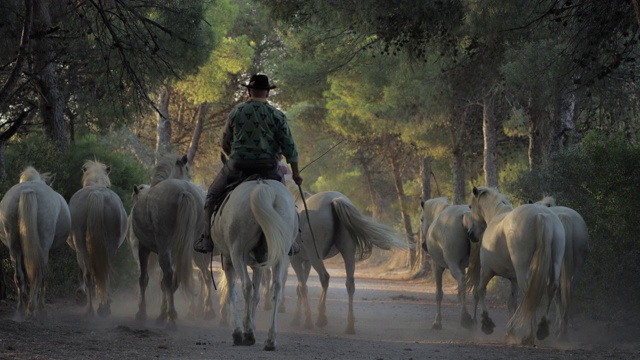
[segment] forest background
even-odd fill
[[[365,213],[404,232],[409,242],[420,242],[420,202],[444,195],[457,204],[466,203],[473,185],[497,186],[515,206],[548,194],[582,214],[590,229],[591,249],[577,300],[603,318],[623,317],[628,309],[640,309],[640,244],[637,240],[640,176],[638,70],[638,0],[447,0],[433,1],[411,0],[258,0],[122,1],[83,0],[61,1],[4,0],[0,6],[0,195],[13,186],[26,165],[57,175],[53,187],[68,200],[80,187],[82,162],[94,158],[112,166],[112,186],[130,209],[133,184],[147,183],[156,157],[166,153],[186,154],[195,167],[194,182],[206,189],[221,167],[219,139],[228,112],[246,97],[243,85],[253,73],[266,73],[277,86],[269,99],[286,113],[299,149],[304,187],[312,192],[338,190],[349,197]],[[49,295],[70,294],[78,278],[74,253],[66,246],[52,253]],[[119,252],[119,263],[112,276],[115,286],[136,283],[137,271],[126,244]],[[429,274],[428,257],[419,247],[401,264],[417,277]],[[8,254],[3,246],[0,297],[12,296],[12,272]]]

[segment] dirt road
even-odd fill
[[[411,281],[356,278],[356,335],[346,335],[347,296],[340,270],[336,269],[332,274],[327,304],[329,324],[326,328],[302,329],[290,325],[295,307],[295,278],[290,275],[286,290],[286,312],[279,317],[279,332],[276,352],[262,351],[262,343],[266,337],[268,313],[260,309],[257,322],[256,345],[248,347],[232,347],[231,328],[220,326],[219,320],[185,319],[186,305],[182,302],[178,331],[169,331],[155,325],[152,319],[143,324],[136,323],[134,317],[138,306],[135,292],[114,294],[112,306],[113,314],[109,319],[88,319],[82,315],[82,309],[67,300],[58,299],[47,305],[50,320],[45,324],[32,321],[17,322],[10,319],[14,310],[12,302],[0,302],[0,358],[7,359],[302,359],[533,359],[640,359],[639,326],[589,321],[586,317],[577,315],[570,330],[570,342],[559,343],[552,339],[541,342],[533,348],[506,344],[502,339],[508,314],[501,303],[492,304],[491,314],[497,326],[494,334],[488,336],[477,330],[463,330],[459,324],[459,311],[452,282],[447,285],[443,309],[443,330],[431,330],[431,324],[435,315],[433,288],[430,280]],[[318,281],[313,271],[310,283],[310,299],[314,314],[320,292]],[[152,301],[148,308],[150,318],[157,314],[158,304]]]

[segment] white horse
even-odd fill
[[[211,231],[215,247],[222,255],[222,264],[226,280],[220,286],[221,294],[232,307],[234,322],[233,340],[235,345],[253,345],[255,341],[255,313],[260,297],[260,286],[265,266],[270,267],[273,275],[272,290],[274,306],[272,310],[271,323],[263,350],[275,350],[276,346],[278,305],[281,301],[284,287],[283,280],[289,264],[288,252],[293,244],[298,231],[298,219],[292,195],[281,182],[274,180],[259,180],[244,181],[235,188],[225,200],[212,220]],[[242,322],[237,306],[237,296],[235,290],[235,276],[240,276],[245,303],[245,312]],[[266,247],[267,251],[267,259],[264,264],[255,260],[263,258],[258,252]],[[249,277],[248,266],[252,268],[254,278]]]
[[[424,250],[427,251],[426,245],[427,233],[430,226],[438,214],[447,207],[451,205],[451,203],[448,198],[444,197],[439,197],[426,200],[427,201],[421,200],[421,231],[422,245]]]
[[[441,304],[443,296],[442,283],[443,270],[448,269],[457,282],[458,297],[461,307],[461,325],[465,328],[469,328],[475,323],[467,310],[466,301],[467,286],[465,280],[466,267],[470,267],[471,272],[475,271],[473,267],[479,267],[478,259],[479,245],[470,241],[473,223],[471,219],[471,211],[468,205],[448,205],[435,218],[428,230],[425,242],[427,251],[430,255],[436,284],[436,302],[437,308],[436,317],[432,326],[433,329],[441,329]]]
[[[157,319],[158,324],[166,322],[168,329],[175,329],[177,317],[174,301],[174,293],[180,286],[190,297],[193,293],[192,283],[193,271],[192,267],[193,257],[193,243],[206,225],[204,218],[204,204],[200,190],[190,181],[191,175],[186,156],[179,158],[168,156],[159,160],[154,171],[153,181],[146,195],[140,197],[133,207],[131,223],[134,235],[138,240],[138,255],[140,266],[140,295],[139,310],[136,317],[140,322],[146,320],[146,300],[145,293],[149,278],[147,268],[149,254],[153,252],[157,254],[163,277],[161,282],[162,298],[161,314]]]
[[[472,218],[474,226],[472,232],[475,239],[481,241],[480,258],[481,269],[475,295],[476,311],[479,300],[482,307],[482,331],[491,334],[495,325],[489,317],[485,302],[486,288],[489,281],[496,275],[509,279],[511,283],[511,299],[509,303],[509,310],[512,315],[507,326],[507,336],[510,341],[515,335],[516,326],[528,326],[526,335],[521,340],[522,344],[532,345],[534,341],[534,331],[538,306],[542,303],[546,287],[548,298],[545,314],[542,318],[536,334],[539,340],[546,338],[549,333],[546,315],[559,283],[559,279],[565,245],[565,233],[560,218],[547,208],[538,205],[526,204],[513,209],[505,196],[492,187],[474,187],[471,205]],[[518,289],[522,297],[516,309]]]
[[[322,192],[312,195],[306,194],[306,211],[297,185],[288,179],[287,186],[295,196],[301,222],[301,230],[297,240],[300,251],[292,257],[291,262],[298,280],[297,294],[298,298],[293,324],[300,326],[301,306],[305,307],[305,328],[312,328],[311,312],[308,300],[307,280],[312,266],[317,271],[322,288],[318,309],[316,326],[323,327],[328,323],[326,315],[326,299],[330,276],[324,265],[323,260],[333,257],[340,253],[345,263],[346,285],[348,296],[348,311],[346,333],[355,334],[355,318],[353,308],[353,298],[355,291],[355,280],[354,276],[356,260],[368,259],[374,246],[384,250],[390,250],[394,248],[408,249],[409,245],[401,237],[396,230],[388,226],[374,222],[363,215],[344,194],[333,191]]]
[[[47,174],[39,174],[33,167],[29,166],[21,173],[20,182],[9,189],[0,202],[0,239],[4,245],[8,247],[14,271],[14,279],[17,290],[17,308],[16,317],[20,318],[24,316],[36,318],[47,315],[44,308],[45,298],[45,282],[48,271],[49,251],[64,243],[68,237],[71,227],[71,220],[68,205],[64,198],[46,183],[51,177]]]
[[[112,259],[115,258],[117,250],[123,243],[127,232],[127,215],[120,197],[110,189],[111,184],[108,175],[111,167],[97,161],[87,160],[82,167],[83,173],[82,183],[83,187],[72,196],[69,202],[69,207],[72,223],[71,235],[67,241],[69,245],[76,253],[78,262],[81,272],[81,284],[77,292],[87,302],[87,315],[94,315],[93,303],[94,295],[98,302],[97,314],[104,317],[110,315],[109,280]]]
[[[556,325],[558,329],[558,335],[562,338],[566,338],[569,318],[568,317],[568,307],[570,306],[572,298],[572,289],[579,280],[582,274],[586,258],[589,252],[589,235],[587,226],[582,216],[576,211],[570,208],[562,206],[556,206],[555,198],[547,196],[536,203],[547,207],[559,217],[562,222],[565,229],[566,239],[564,259],[560,277],[560,301],[556,302],[557,309]]]

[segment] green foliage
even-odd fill
[[[124,153],[106,140],[93,135],[83,136],[77,141],[67,154],[61,156],[56,152],[55,147],[44,135],[33,134],[11,142],[6,148],[5,159],[7,166],[7,177],[0,182],[0,190],[3,196],[9,188],[17,183],[21,171],[29,164],[42,173],[49,172],[56,175],[52,187],[68,201],[75,192],[81,188],[82,166],[85,160],[97,160],[110,166],[112,171],[109,175],[112,185],[111,189],[120,196],[127,211],[131,208],[131,197],[133,184],[148,183],[150,178],[150,170],[137,162],[129,153]],[[47,294],[49,298],[60,296],[70,296],[79,282],[79,270],[75,253],[70,247],[64,245],[51,251],[50,255]],[[112,265],[111,282],[112,289],[129,286],[135,283],[138,272],[129,246],[126,241],[120,248]],[[7,258],[3,258],[4,281],[10,275],[7,287],[9,296],[14,296],[15,290],[12,279],[13,270]],[[5,248],[2,253],[8,255]]]
[[[606,317],[624,314],[615,312],[627,310],[631,306],[638,307],[639,303],[633,300],[640,298],[640,290],[637,285],[640,280],[640,244],[637,240],[638,224],[637,215],[640,211],[640,194],[637,190],[640,183],[640,147],[629,145],[622,137],[607,141],[595,133],[585,139],[582,145],[562,152],[552,159],[541,174],[536,175],[523,172],[520,178],[508,185],[508,191],[524,203],[530,199],[537,201],[544,195],[550,195],[556,198],[558,205],[566,206],[580,212],[588,226],[590,235],[590,253],[587,260],[583,280],[576,298],[589,306],[606,305],[594,312]]]

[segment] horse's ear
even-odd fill
[[[182,165],[187,165],[188,163],[188,157],[187,155],[183,155],[183,157],[181,159]]]
[[[110,166],[106,166],[106,169],[105,170],[107,175],[110,174],[111,168]]]
[[[530,199],[528,200],[528,204],[534,204],[534,201]]]
[[[221,162],[224,164],[226,164],[227,160],[227,158],[223,152],[220,153]]]
[[[422,198],[420,202],[420,207],[423,208],[424,208],[424,201]]]
[[[139,193],[139,189],[137,184],[136,186],[134,183],[133,190],[135,194],[138,194]]]
[[[477,197],[478,197],[479,192],[478,188],[474,186],[472,191],[474,196]]]

